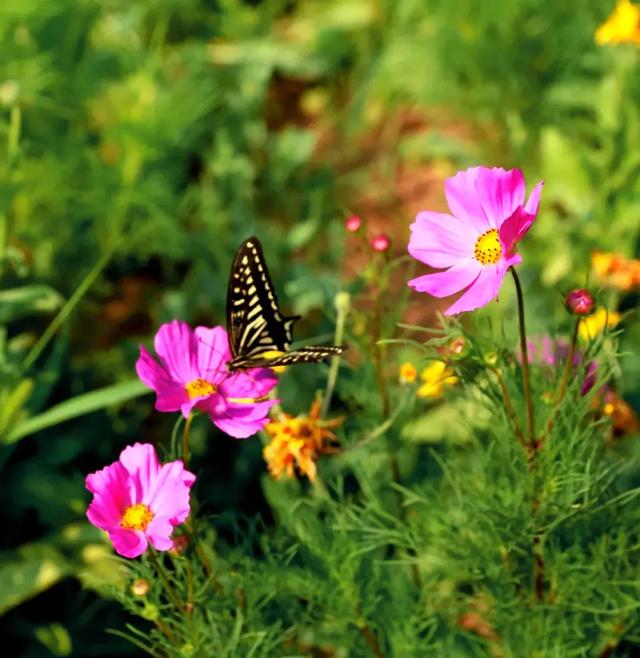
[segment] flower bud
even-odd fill
[[[390,247],[391,242],[389,236],[385,233],[381,233],[376,235],[371,239],[370,244],[373,250],[377,252],[382,253],[386,252]]]
[[[150,590],[150,585],[149,581],[143,578],[136,578],[131,585],[130,590],[133,595],[137,597],[143,597],[147,595]]]
[[[344,225],[346,230],[353,233],[359,231],[362,225],[362,219],[356,215],[352,215],[346,219]]]
[[[566,308],[571,314],[581,316],[590,315],[595,310],[596,304],[594,298],[588,290],[584,289],[573,289],[566,297]]]
[[[189,543],[189,539],[187,535],[183,534],[177,536],[173,538],[173,545],[169,552],[176,556],[182,555],[185,551]]]
[[[445,354],[450,357],[456,359],[464,357],[468,351],[469,347],[467,339],[464,336],[460,336],[451,340],[446,347]]]

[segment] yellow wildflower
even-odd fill
[[[621,317],[619,313],[611,311],[607,311],[605,308],[599,307],[597,311],[590,316],[583,318],[580,323],[579,330],[579,335],[582,340],[589,340],[594,338],[606,328],[614,327],[620,321]]]
[[[271,421],[264,427],[271,440],[262,451],[270,473],[276,480],[285,475],[290,478],[295,478],[297,473],[306,476],[313,481],[317,475],[316,462],[320,454],[333,451],[336,437],[330,430],[340,425],[344,419],[321,420],[320,416],[321,400],[314,400],[308,415],[293,416],[281,413],[279,419]]]
[[[399,373],[399,380],[401,384],[412,384],[415,382],[417,375],[417,369],[411,362],[406,362],[401,365]]]
[[[636,45],[640,45],[640,6],[632,3],[628,0],[619,0],[613,12],[597,29],[595,33],[595,40],[598,45],[629,43]]]
[[[458,380],[444,361],[436,360],[430,363],[421,373],[420,378],[424,382],[419,388],[416,395],[421,398],[437,398],[442,395],[445,385],[454,385]]]

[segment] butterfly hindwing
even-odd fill
[[[288,351],[292,340],[292,327],[299,316],[282,316],[260,243],[256,237],[250,237],[241,244],[235,256],[230,273],[227,298],[227,327],[232,358],[228,365],[230,371],[260,367],[268,367],[298,363],[317,362],[341,353],[345,348],[338,346],[305,347],[292,351]]]

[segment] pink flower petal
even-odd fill
[[[120,524],[121,516],[125,508],[134,502],[129,486],[129,476],[125,467],[118,461],[98,471],[87,476],[85,482],[87,489],[95,495],[87,511],[87,517],[92,524],[101,529],[105,530],[112,526]]]
[[[220,392],[226,398],[230,397],[235,398],[259,398],[265,396],[277,385],[278,381],[277,377],[270,368],[257,368],[246,371],[233,373],[224,380],[220,386]]]
[[[149,541],[155,549],[162,551],[167,551],[173,547],[173,541],[171,538],[174,526],[168,518],[164,516],[155,516],[147,527],[145,534]]]
[[[540,181],[534,188],[531,193],[527,201],[524,206],[524,210],[531,215],[536,216],[538,211],[539,205],[542,189],[544,185],[544,181]]]
[[[119,459],[120,463],[126,468],[129,478],[129,486],[135,492],[132,497],[132,503],[146,502],[149,492],[152,488],[158,476],[160,469],[155,448],[152,444],[146,444],[136,443],[131,446],[126,447],[121,453]]]
[[[254,403],[229,403],[223,409],[220,405],[210,413],[210,417],[213,423],[222,431],[235,438],[247,438],[253,435],[263,428],[269,420],[268,415],[269,409],[279,400],[269,400],[264,402]]]
[[[139,377],[144,384],[156,392],[156,400],[155,407],[158,411],[165,412],[171,412],[179,410],[184,402],[189,400],[183,384],[175,381],[170,377],[168,372],[163,367],[162,368],[142,345],[140,348],[140,355],[136,363],[136,370]]]
[[[472,167],[458,173],[445,181],[445,193],[449,207],[453,215],[468,222],[478,234],[492,228],[498,228],[503,220],[512,214],[516,207],[524,203],[525,193],[525,184],[522,172],[517,169],[506,171],[500,168]]]
[[[499,230],[499,235],[505,254],[511,253],[515,247],[517,242],[526,234],[532,225],[535,219],[535,215],[532,215],[526,212],[522,208],[518,208],[512,215],[503,222]]]
[[[474,310],[484,306],[497,297],[501,285],[506,271],[502,263],[494,265],[487,265],[482,267],[480,273],[477,278],[473,283],[455,303],[445,311],[444,315],[452,315],[463,312]]]
[[[225,378],[228,374],[226,364],[231,358],[231,354],[226,330],[223,327],[217,326],[213,328],[199,327],[195,328],[195,334],[197,342],[197,364],[199,376],[208,381],[217,384]]]
[[[420,292],[426,292],[436,297],[446,297],[462,290],[474,282],[479,275],[483,267],[479,262],[472,258],[468,258],[457,263],[446,271],[429,274],[418,277],[408,282],[408,285]]]
[[[199,374],[197,362],[198,341],[187,323],[177,320],[161,325],[154,338],[154,345],[156,353],[160,356],[171,379],[183,385],[198,378]]]
[[[524,203],[526,190],[524,176],[521,170],[515,169],[506,171],[501,168],[490,168],[481,167],[478,189],[482,205],[486,215],[492,222],[495,227],[499,228],[502,222]]]
[[[416,217],[415,223],[411,225],[411,236],[408,248],[409,253],[415,258],[434,268],[442,268],[449,267],[461,258],[467,258],[473,254],[473,247],[478,235],[460,219],[447,214],[431,212],[421,212]]]
[[[180,459],[166,464],[161,467],[148,492],[146,498],[143,502],[148,505],[155,516],[161,516],[170,519],[175,519],[176,525],[183,522],[189,516],[190,506],[190,488],[195,481],[195,475],[185,470],[183,464]]]
[[[117,553],[124,557],[131,558],[135,558],[143,554],[146,550],[148,546],[148,542],[143,532],[119,527],[108,530],[109,537]]]

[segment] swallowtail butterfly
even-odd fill
[[[258,367],[284,366],[302,363],[318,362],[343,352],[345,346],[309,346],[290,351],[293,325],[301,316],[282,316],[259,240],[255,237],[250,237],[241,244],[236,254],[231,269],[227,297],[227,328],[232,359],[227,366],[230,372]]]

